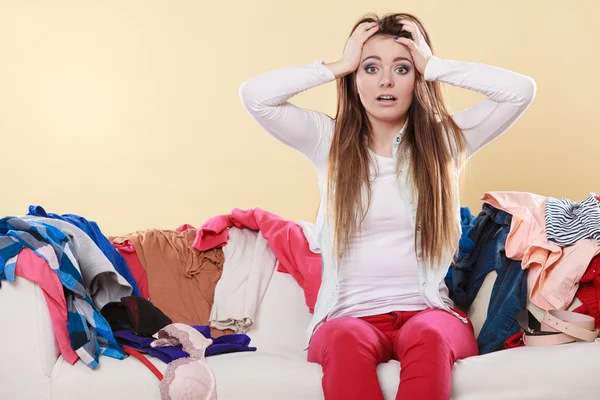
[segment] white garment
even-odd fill
[[[428,306],[420,295],[418,277],[418,264],[414,243],[414,231],[406,207],[402,207],[402,199],[397,182],[395,159],[380,156],[370,151],[375,166],[371,168],[371,206],[366,214],[361,231],[357,232],[351,240],[349,252],[345,253],[339,268],[339,296],[338,301],[328,316],[329,319],[344,316],[360,317],[387,313],[393,311],[410,311],[426,309]],[[454,306],[447,294],[442,298],[447,305]]]
[[[214,300],[210,315],[210,326],[219,329],[231,329],[240,333],[245,333],[254,324],[256,312],[278,263],[276,258],[267,241],[260,232],[233,227],[228,230],[229,237],[228,242],[223,248],[224,257],[223,272],[215,288]]]
[[[239,92],[242,103],[254,120],[272,136],[283,143],[298,150],[310,160],[317,173],[320,196],[320,203],[315,226],[323,261],[322,281],[312,320],[307,331],[307,345],[317,327],[326,319],[339,300],[339,267],[333,253],[333,220],[327,212],[328,195],[328,157],[336,121],[325,114],[299,107],[289,102],[292,97],[308,89],[336,80],[332,71],[320,61],[310,64],[288,67],[262,74],[242,83]],[[452,118],[463,131],[467,142],[466,159],[510,128],[532,103],[536,92],[536,82],[529,77],[501,68],[479,63],[445,60],[432,55],[427,64],[423,76],[426,81],[437,81],[475,91],[487,97],[472,107],[453,114]],[[419,291],[425,303],[430,307],[443,309],[468,322],[458,314],[453,312],[443,299],[448,295],[443,281],[452,260],[452,254],[445,254],[441,263],[433,268],[429,268],[423,263],[421,255],[417,253]],[[415,229],[416,217],[416,205],[412,198],[413,189],[405,174],[401,174],[398,184],[402,199],[402,203],[410,217],[410,223]],[[455,211],[456,223],[460,227],[460,212],[458,182],[461,166],[457,166],[454,179],[456,207]],[[399,157],[397,150],[398,135],[393,139],[393,157],[402,165],[407,161]],[[372,264],[382,266],[383,257],[380,262],[373,260]],[[415,239],[420,243],[420,233]]]
[[[298,224],[302,229],[304,235],[308,242],[310,251],[316,254],[320,254],[320,249],[317,235],[316,234],[316,228],[314,224],[306,221],[299,221]]]

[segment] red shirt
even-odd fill
[[[594,317],[596,322],[595,327],[600,329],[600,255],[593,258],[586,272],[581,279],[579,288],[577,291],[576,295],[583,303],[582,305],[573,311]]]

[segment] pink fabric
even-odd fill
[[[124,240],[123,243],[111,242],[113,246],[123,257],[128,265],[134,279],[139,287],[141,296],[145,299],[149,299],[149,292],[147,272],[141,263],[136,252],[134,244],[129,240]]]
[[[200,332],[188,325],[177,323],[173,323],[165,327],[158,332],[158,339],[151,343],[150,347],[163,346],[176,346],[181,344],[183,350],[190,356],[177,359],[169,363],[163,379],[160,383],[161,400],[216,400],[216,380],[213,372],[205,359],[205,350],[213,341],[204,337]]]
[[[472,324],[466,324],[446,311],[435,309],[428,309],[421,311],[401,311],[359,318],[347,317],[334,318],[324,323],[314,334],[308,352],[308,361],[318,363],[323,366],[323,377],[322,382],[325,400],[357,400],[361,399],[383,400],[383,396],[376,370],[377,365],[395,359],[401,363],[400,380],[396,399],[443,400],[450,399],[451,385],[451,373],[455,361],[477,355],[478,349]]]
[[[536,305],[544,310],[553,309],[563,310],[569,307],[577,291],[579,282],[587,269],[593,257],[600,252],[600,242],[593,239],[584,239],[572,246],[562,247],[547,240],[545,226],[545,208],[547,197],[525,192],[488,192],[482,197],[483,201],[512,215],[512,221],[510,231],[506,241],[506,257],[516,260],[522,260],[522,269],[529,268],[528,275],[528,290],[530,300]]]
[[[227,244],[228,238],[228,228],[234,226],[241,229],[247,228],[261,233],[268,241],[271,248],[279,262],[278,271],[290,273],[303,289],[306,303],[312,314],[321,282],[321,270],[322,264],[320,255],[312,252],[300,226],[292,221],[285,221],[280,217],[259,208],[247,210],[234,209],[231,214],[217,216],[209,220],[198,229],[193,245],[200,252]]]
[[[67,318],[68,314],[62,285],[58,277],[45,260],[37,255],[29,248],[25,248],[19,253],[15,267],[15,275],[23,277],[35,283],[42,289],[50,315],[56,339],[61,353],[65,361],[72,365],[76,362],[79,358],[71,346],[70,338],[67,323]]]
[[[195,227],[189,224],[185,224],[176,228],[175,231],[180,232],[191,229],[195,229]]]
[[[205,251],[213,248],[225,246],[228,241],[228,228],[235,226],[242,229],[248,227],[243,224],[236,224],[234,216],[236,213],[248,213],[238,209],[234,209],[232,214],[221,215],[213,217],[207,221],[198,229],[196,237],[193,243],[193,247],[200,251]],[[244,214],[242,220],[247,219],[246,214]]]

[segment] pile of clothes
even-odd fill
[[[97,368],[100,355],[123,359],[134,350],[154,356],[168,363],[187,355],[179,347],[163,348],[151,345],[159,331],[173,324],[184,324],[213,342],[206,350],[206,356],[239,351],[254,351],[246,332],[254,324],[256,312],[273,273],[277,271],[291,274],[305,291],[307,308],[312,311],[320,284],[321,258],[307,239],[314,237],[312,224],[297,224],[260,209],[244,210],[235,209],[231,214],[215,216],[197,229],[187,223],[173,230],[151,229],[118,236],[105,236],[96,223],[77,215],[49,213],[40,206],[30,206],[27,215],[0,218],[0,281],[14,282],[18,275],[39,285],[44,294],[61,354],[67,363],[74,364],[79,358],[92,369]]]
[[[163,348],[157,345],[157,333],[177,324],[213,342],[205,350],[207,356],[240,351],[254,351],[246,334],[255,322],[257,310],[274,273],[289,273],[303,290],[307,308],[313,312],[321,282],[322,262],[313,224],[289,221],[259,208],[247,210],[234,209],[232,213],[211,218],[197,228],[186,223],[174,229],[147,229],[119,236],[105,236],[96,223],[77,215],[48,213],[40,206],[30,206],[27,215],[0,218],[0,281],[12,282],[19,276],[37,283],[44,293],[59,348],[65,361],[74,364],[79,358],[92,369],[97,368],[100,355],[123,359],[137,351],[156,357],[168,363],[189,355],[180,347]],[[492,272],[496,274],[485,322],[477,338],[481,354],[521,345],[517,315],[531,303],[544,310],[569,308],[577,298],[582,304],[574,311],[595,317],[596,327],[600,327],[600,197],[594,194],[579,203],[522,192],[490,192],[484,194],[482,210],[475,218],[466,206],[461,209],[463,235],[445,281],[456,306],[466,311],[477,296],[486,277]]]
[[[461,208],[462,232],[459,247],[447,276],[446,283],[457,306],[466,309],[472,304],[488,274],[494,270],[497,274],[492,290],[486,319],[478,337],[480,354],[523,345],[517,316],[530,303],[544,310],[567,310],[577,298],[582,304],[572,311],[594,317],[596,329],[600,326],[600,197],[592,192],[585,200],[575,203],[567,199],[558,199],[525,192],[488,192],[483,195],[482,211],[475,218],[466,207]]]

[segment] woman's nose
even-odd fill
[[[393,80],[388,74],[384,74],[381,79],[380,82],[380,87],[393,87]]]

